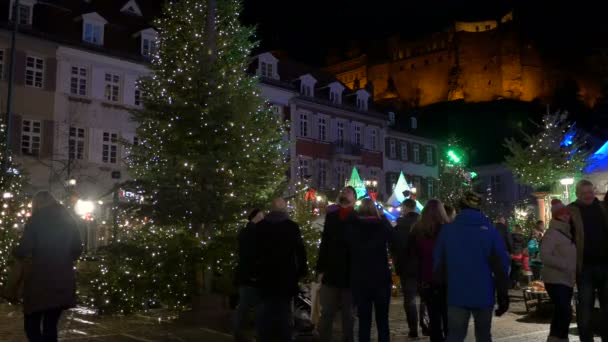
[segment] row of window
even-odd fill
[[[88,87],[89,81],[89,72],[87,68],[81,67],[73,66],[71,67],[70,88],[70,94],[81,96],[89,96],[89,91]],[[121,76],[117,74],[109,72],[106,72],[104,76],[104,99],[113,102],[119,102],[121,99]],[[134,94],[134,106],[141,106],[142,96],[141,91],[136,84]]]
[[[406,161],[410,161],[418,164],[423,162],[421,153],[424,153],[424,163],[430,166],[435,165],[434,146],[422,146],[421,144],[405,141],[393,139],[387,139],[388,143],[386,154],[389,159]]]
[[[413,56],[431,52],[440,49],[446,49],[447,43],[444,39],[439,42],[434,42],[423,47],[413,48],[406,48],[405,50],[401,49],[393,52],[393,59],[396,60],[412,57]]]
[[[22,120],[21,145],[21,150],[22,154],[34,156],[39,156],[42,143],[42,125],[41,121],[35,120]],[[85,145],[87,139],[85,128],[76,127],[69,127],[68,154],[69,160],[86,160]],[[119,135],[114,132],[103,132],[102,137],[102,148],[101,163],[117,164],[119,158]],[[133,141],[135,145],[139,142],[136,136]]]
[[[329,141],[328,128],[330,121],[329,117],[319,116],[316,121],[317,125],[317,139],[325,142]],[[300,113],[299,118],[299,137],[308,138],[312,138],[310,127],[310,115],[306,113]],[[336,143],[338,147],[343,147],[346,141],[345,124],[343,121],[336,121]],[[363,130],[361,125],[353,125],[352,131],[353,133],[351,143],[357,146],[364,146],[364,137]],[[374,128],[367,129],[368,148],[372,150],[377,150],[378,146],[378,130]]]

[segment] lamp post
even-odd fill
[[[565,186],[565,195],[564,197],[567,202],[569,202],[569,185],[571,185],[574,183],[574,179],[572,178],[565,178],[560,180],[560,183]]]
[[[76,214],[84,219],[85,223],[84,232],[85,238],[84,236],[85,244],[85,252],[88,252],[90,246],[89,239],[89,235],[91,216],[95,209],[95,205],[94,202],[86,200],[82,200],[78,199],[74,206],[74,210]]]

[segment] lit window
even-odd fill
[[[116,133],[103,132],[102,156],[102,162],[115,164],[117,163],[118,141],[118,137]]]
[[[103,25],[91,23],[85,23],[84,28],[84,35],[83,40],[86,42],[98,45],[103,45]]]
[[[43,87],[44,77],[43,79],[44,71],[44,60],[37,57],[27,56],[26,61],[26,75],[25,84],[32,87],[41,88]]]
[[[327,129],[327,122],[326,118],[322,117],[318,119],[319,138],[319,140],[324,141],[328,140],[327,139],[327,133],[326,135]]]
[[[38,156],[40,151],[41,141],[41,122],[34,120],[23,120],[22,123],[21,146],[21,152],[27,155]]]
[[[109,73],[105,73],[105,99],[109,101],[117,102],[119,101],[120,83],[120,77],[117,75]]]
[[[70,127],[69,132],[69,160],[84,160],[85,131],[84,128]]]
[[[87,69],[79,67],[72,67],[71,70],[70,89],[70,93],[75,95],[86,96],[87,94]]]
[[[300,136],[303,137],[308,137],[308,115],[304,113],[301,113],[300,116]]]

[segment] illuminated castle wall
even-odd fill
[[[417,40],[388,39],[388,61],[378,62],[370,61],[365,55],[329,66],[327,70],[333,73],[350,88],[365,87],[371,82],[375,100],[398,98],[411,106],[422,106],[439,102],[463,99],[468,102],[490,101],[502,98],[530,101],[538,98],[542,100],[552,95],[554,89],[559,83],[558,76],[543,64],[538,51],[533,44],[522,38],[515,27],[512,11],[497,20],[488,20],[476,22],[456,22],[444,31],[430,34]],[[592,93],[585,89],[586,84],[579,84],[582,93]]]

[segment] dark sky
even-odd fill
[[[319,64],[324,63],[328,47],[348,47],[351,41],[376,41],[393,33],[400,33],[406,36],[415,36],[428,32],[432,32],[445,27],[454,20],[472,20],[490,18],[494,18],[514,7],[529,29],[531,35],[552,46],[569,50],[585,48],[598,43],[593,37],[601,36],[607,34],[606,25],[608,15],[602,5],[603,1],[489,0],[443,0],[394,1],[382,0],[244,0],[245,9],[242,17],[244,22],[251,25],[257,25],[261,48],[266,49],[282,48],[288,51],[292,57],[310,63]]]

